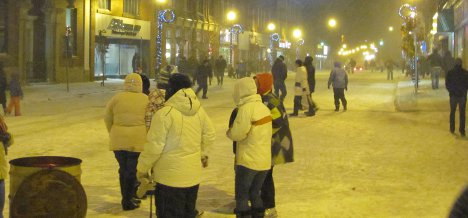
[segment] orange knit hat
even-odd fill
[[[257,83],[257,90],[258,94],[263,95],[270,91],[272,89],[273,83],[273,78],[272,74],[268,73],[260,73],[255,76]]]

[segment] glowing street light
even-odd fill
[[[227,18],[229,21],[233,21],[236,20],[237,15],[236,14],[234,11],[229,11],[227,14]]]
[[[394,29],[393,26],[391,26],[387,29],[391,32],[393,32]]]
[[[293,35],[296,39],[300,39],[302,35],[302,31],[300,29],[296,29],[293,31]]]
[[[156,2],[162,4],[166,3],[166,0],[156,0]]]
[[[330,20],[329,18],[328,25],[328,26],[332,28],[336,27],[337,23],[337,21],[335,19],[331,18]]]
[[[267,27],[269,31],[274,31],[276,29],[276,25],[273,23],[269,23]]]

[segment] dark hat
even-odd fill
[[[181,89],[188,88],[190,88],[192,85],[190,78],[187,75],[179,73],[175,73],[170,76],[167,86],[165,99],[167,100],[178,91]]]
[[[285,59],[283,55],[280,55],[279,58],[284,61],[284,59]]]

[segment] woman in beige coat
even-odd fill
[[[139,155],[143,150],[146,139],[145,110],[148,103],[148,97],[142,93],[142,81],[140,75],[132,73],[125,77],[125,91],[116,94],[107,104],[105,116],[105,123],[110,136],[110,150],[114,152],[116,158],[119,164],[119,176],[122,199],[121,203],[123,210],[132,210],[139,207],[139,201],[134,198],[136,182],[136,168]]]

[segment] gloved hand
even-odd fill
[[[201,161],[203,168],[209,167],[208,166],[208,156],[203,156],[201,157]]]
[[[150,179],[150,176],[148,172],[143,172],[137,171],[136,177],[137,175],[137,180],[142,183],[145,179],[148,180]]]

